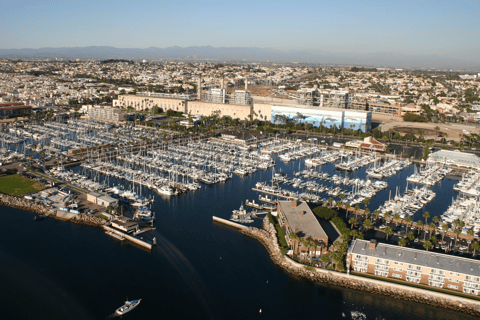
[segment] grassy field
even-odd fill
[[[7,175],[9,176],[0,177],[0,192],[7,194],[16,196],[36,192],[43,189],[43,185],[40,183],[27,178],[17,174]]]

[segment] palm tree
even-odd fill
[[[425,211],[422,216],[425,218],[425,225],[426,225],[428,224],[427,219],[430,217],[430,213],[427,211]]]
[[[384,213],[384,216],[386,222],[387,220],[387,219],[391,217],[391,213],[387,211],[387,212]]]
[[[296,244],[298,243],[299,239],[299,236],[294,232],[290,232],[289,237],[292,239],[292,243],[294,256],[295,254],[295,250],[297,246]],[[295,241],[293,241],[293,240],[297,240]],[[298,242],[296,243],[294,242]]]
[[[327,201],[327,202],[329,206],[330,208],[333,201],[333,199],[331,196]]]
[[[435,224],[439,224],[438,223],[440,220],[438,216],[434,216],[432,219],[432,220]]]
[[[368,205],[370,204],[370,200],[367,198],[366,198],[362,201],[364,204],[364,209],[366,209],[367,205]]]
[[[357,220],[353,217],[351,217],[349,221],[350,226],[351,224],[351,229],[353,229],[353,225],[357,223]]]
[[[461,233],[461,229],[460,228],[456,228],[454,231],[455,235],[456,235],[455,240],[455,246],[457,243],[459,234]]]
[[[480,244],[479,242],[475,240],[471,245],[471,248],[474,250],[473,255],[475,255],[476,251],[479,250],[480,250]]]
[[[412,219],[409,215],[404,221],[406,222],[406,227],[408,230],[409,223],[413,222],[412,221]]]
[[[431,236],[430,241],[433,243],[431,244],[435,244],[439,241],[438,240],[436,236]]]
[[[350,203],[346,203],[345,205],[346,211],[346,219],[348,217],[348,213],[351,207],[351,204]]]
[[[369,207],[368,209],[367,207],[364,211],[366,219],[367,217],[368,219],[368,216],[370,213]]]
[[[445,236],[447,233],[447,231],[449,228],[448,224],[444,224],[443,223],[442,228],[444,231],[442,237],[442,243],[444,240]]]
[[[360,210],[360,208],[357,204],[354,208],[355,212],[355,218],[357,219],[358,210]]]
[[[399,221],[401,219],[399,214],[397,214],[399,213],[395,214],[393,218],[396,220],[397,220],[395,223],[397,228],[398,226],[398,219]]]
[[[375,220],[377,220],[379,215],[380,215],[380,211],[379,210],[375,210],[373,213],[374,217],[375,215]]]
[[[420,229],[423,227],[423,223],[420,219],[416,224],[418,233],[420,233]]]
[[[388,236],[393,234],[393,231],[390,226],[387,226],[384,231],[384,232],[386,235],[386,239],[388,242]]]
[[[363,223],[363,227],[367,230],[369,230],[372,226],[372,221],[369,219],[365,219]]]
[[[475,233],[472,229],[471,229],[467,231],[467,234],[472,237],[474,237]]]
[[[413,241],[415,239],[415,235],[414,235],[413,231],[410,231],[406,233],[406,238],[407,238],[411,241]]]
[[[430,241],[426,241],[423,246],[427,251],[432,248],[432,243]]]
[[[400,240],[399,238],[398,244],[399,246],[404,247],[406,246],[407,242],[405,238],[401,238]]]
[[[345,199],[345,194],[343,193],[342,192],[339,196],[339,199],[340,197],[342,204],[343,202],[344,197]]]
[[[432,237],[435,232],[436,234],[436,226],[434,222],[432,222],[428,225],[431,230],[430,237],[430,238]]]

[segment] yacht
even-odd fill
[[[142,299],[137,299],[139,300],[125,301],[125,304],[116,310],[115,313],[117,315],[123,315],[129,312],[135,308],[140,304],[141,300]]]

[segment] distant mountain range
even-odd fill
[[[407,55],[390,52],[364,53],[338,53],[320,50],[312,50],[284,51],[272,49],[253,47],[222,47],[202,46],[180,47],[176,46],[164,48],[152,47],[143,49],[135,48],[118,48],[107,46],[89,46],[87,47],[64,47],[54,48],[50,47],[34,49],[0,49],[0,58],[60,58],[73,59],[77,58],[84,59],[146,59],[150,60],[169,59],[203,60],[208,59],[220,61],[274,62],[283,63],[297,62],[302,63],[359,65],[380,67],[441,68],[475,70],[480,70],[480,63],[436,55]]]

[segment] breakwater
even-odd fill
[[[266,216],[262,225],[263,229],[250,227],[241,231],[242,233],[258,240],[262,243],[267,250],[273,262],[291,274],[307,279],[314,282],[321,282],[390,297],[403,300],[421,303],[474,315],[480,317],[480,301],[414,287],[373,279],[363,277],[319,268],[310,268],[307,270],[304,265],[296,262],[288,257],[281,254],[277,239],[277,235],[275,227],[270,222]]]
[[[61,220],[65,220],[60,217],[57,217],[56,211],[48,207],[41,203],[21,197],[18,197],[0,193],[0,205],[8,206],[13,208],[28,211],[37,214],[45,215],[49,217],[54,218]],[[77,224],[93,226],[98,227],[103,225],[107,222],[105,220],[92,216],[84,214],[76,214],[73,218],[66,220]]]

